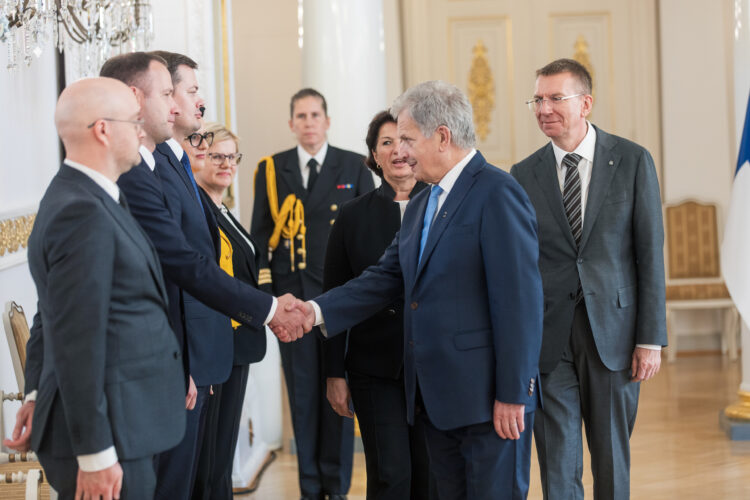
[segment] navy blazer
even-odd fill
[[[182,326],[183,352],[188,356],[188,371],[198,386],[223,383],[229,377],[233,361],[233,339],[229,316],[244,324],[260,328],[268,315],[273,300],[271,296],[226,274],[217,264],[218,232],[210,227],[211,213],[204,201],[202,210],[186,172],[167,143],[161,143],[154,152],[156,167],[153,173],[144,162],[119,178],[118,184],[128,197],[132,213],[152,240],[157,250],[167,283],[171,288],[170,299],[172,320]]]
[[[341,332],[369,317],[403,293],[405,306],[404,343],[404,370],[408,422],[413,422],[417,378],[428,417],[439,430],[452,429],[492,420],[494,401],[526,405],[526,411],[534,411],[538,402],[537,379],[542,330],[542,289],[538,266],[538,245],[534,210],[520,185],[507,174],[490,165],[478,151],[459,176],[436,217],[427,240],[421,262],[417,264],[423,220],[429,193],[427,188],[414,197],[407,207],[400,231],[379,262],[357,278],[317,298],[328,332]]]
[[[583,225],[580,246],[576,247],[564,209],[553,149],[550,142],[511,169],[511,173],[525,189],[537,213],[540,244],[540,269],[543,281],[545,306],[544,331],[540,368],[543,373],[551,372],[558,363],[567,344],[573,319],[577,286],[580,281],[595,344],[604,365],[611,370],[623,370],[630,367],[635,344],[666,345],[665,291],[662,212],[658,180],[651,155],[641,146],[596,128],[595,155]]]
[[[29,267],[39,295],[39,305],[28,345],[27,392],[38,390],[33,419],[32,448],[37,451],[42,444],[54,457],[71,457],[100,452],[114,445],[120,460],[141,458],[167,450],[181,441],[185,426],[184,394],[185,388],[179,351],[167,318],[167,299],[160,266],[154,248],[131,215],[88,176],[64,164],[44,194],[29,242]]]

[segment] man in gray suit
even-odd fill
[[[28,346],[28,366],[40,367],[40,373],[30,370],[36,402],[26,401],[10,445],[25,447],[31,428],[30,447],[36,450],[50,484],[64,498],[152,498],[155,485],[153,455],[179,444],[185,429],[185,385],[179,347],[169,325],[166,292],[156,251],[127,208],[127,203],[116,184],[119,176],[141,161],[138,150],[143,133],[139,105],[132,91],[121,82],[104,77],[77,81],[62,92],[55,111],[55,122],[67,156],[42,199],[29,243],[29,267],[37,288],[39,310]],[[33,414],[33,426],[24,419]],[[27,432],[20,436],[23,425]]]
[[[659,186],[652,158],[646,149],[625,139],[608,134],[587,121],[593,103],[591,77],[581,63],[562,58],[537,71],[535,94],[528,104],[535,113],[540,128],[552,141],[512,168],[511,173],[525,189],[536,211],[539,229],[540,266],[544,292],[544,326],[540,365],[543,406],[537,413],[534,429],[545,499],[583,499],[581,420],[585,424],[594,480],[594,497],[604,499],[629,499],[630,437],[635,421],[640,383],[654,376],[660,368],[660,350],[666,343],[663,232]]]

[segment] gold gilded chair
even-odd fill
[[[24,372],[26,361],[26,347],[30,334],[28,323],[23,308],[15,302],[12,301],[6,304],[6,315],[3,319],[5,324],[6,332],[10,346],[11,357],[20,393],[24,391]]]
[[[719,242],[717,224],[717,207],[713,204],[704,204],[690,200],[678,204],[666,205],[664,209],[666,231],[665,260],[667,273],[666,286],[666,306],[669,346],[667,350],[667,358],[670,363],[676,358],[678,332],[675,331],[673,318],[678,310],[713,310],[723,313],[721,320],[721,336],[722,354],[728,353],[731,360],[737,360],[737,340],[739,329],[739,316],[721,276],[719,257]]]

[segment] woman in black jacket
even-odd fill
[[[430,494],[429,463],[422,430],[418,425],[411,427],[407,424],[403,372],[403,301],[396,301],[367,320],[355,326],[346,334],[336,336],[324,344],[324,358],[328,401],[339,415],[353,417],[351,402],[358,418],[366,460],[367,499],[413,499],[434,498]],[[412,169],[397,153],[398,140],[395,121],[386,110],[377,114],[370,123],[366,139],[369,153],[365,164],[384,180],[380,187],[343,205],[329,236],[324,271],[324,290],[334,288],[361,274],[367,267],[376,263],[399,229],[405,208],[410,198],[424,188],[425,184],[416,181]]]

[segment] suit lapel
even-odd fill
[[[597,135],[592,173],[590,181],[580,244],[580,249],[584,247],[595,223],[621,158],[613,148],[615,143],[609,135],[597,128],[596,129]]]
[[[436,217],[429,230],[428,236],[421,259],[418,265],[416,273],[417,278],[424,268],[440,238],[447,227],[475,181],[475,176],[486,163],[481,153],[477,152],[474,157],[466,166],[459,176],[436,215]],[[421,239],[421,225],[419,229],[420,235],[417,239]]]
[[[542,153],[537,164],[534,166],[534,174],[553,215],[557,221],[570,244],[575,250],[576,246],[565,212],[556,168],[556,161],[551,143],[549,143]]]
[[[310,209],[319,203],[329,198],[326,196],[330,190],[336,188],[335,182],[338,177],[340,168],[338,154],[335,148],[329,145],[327,153],[315,184],[312,191],[308,196],[305,202],[305,207]]]
[[[179,159],[174,154],[170,146],[166,142],[157,145],[156,150],[166,158],[169,164],[177,173],[185,185],[185,186],[193,199],[198,203],[192,183],[189,178],[185,169]]]
[[[283,153],[285,154],[281,158],[281,164],[276,166],[277,176],[281,177],[290,189],[290,191],[296,195],[296,197],[304,201],[308,195],[303,185],[296,148]],[[278,199],[279,204],[283,203],[284,199]]]
[[[405,289],[409,291],[415,282],[418,256],[422,225],[430,190],[426,189],[416,195],[409,203],[399,233],[399,255],[404,278]]]

